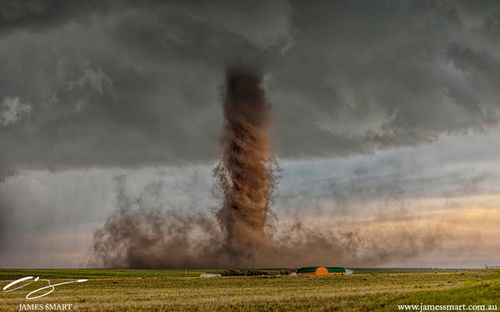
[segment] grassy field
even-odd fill
[[[0,286],[3,287],[12,281],[24,276],[31,275],[50,280],[52,284],[85,278],[88,282],[58,286],[49,296],[34,300],[26,300],[25,296],[32,290],[45,286],[46,282],[39,281],[21,289],[10,292],[0,292],[0,311],[18,311],[23,304],[41,304],[47,310],[45,304],[72,304],[72,310],[85,311],[346,311],[398,311],[398,304],[411,304],[496,305],[500,308],[500,271],[496,270],[415,270],[375,270],[363,269],[350,276],[316,277],[302,277],[271,275],[266,276],[201,278],[198,276],[206,270],[107,270],[85,269],[60,269],[56,270],[0,270]]]

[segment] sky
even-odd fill
[[[299,223],[304,231],[321,231],[323,235],[356,235],[358,257],[371,259],[375,252],[382,256],[365,264],[378,266],[475,267],[500,263],[500,186],[500,148],[496,145],[500,130],[500,3],[496,1],[151,1],[0,0],[0,222],[0,267],[76,267],[89,265],[94,232],[102,226],[117,207],[117,187],[124,184],[131,198],[149,201],[165,210],[186,213],[214,211],[218,204],[212,172],[221,153],[219,143],[223,122],[221,99],[225,69],[236,62],[254,65],[263,73],[265,90],[272,108],[271,148],[283,167],[273,209],[276,215],[275,237],[278,241],[287,227]]]

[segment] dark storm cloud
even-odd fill
[[[85,19],[91,14],[105,11],[106,7],[106,2],[93,0],[68,0],[64,1],[52,0],[45,0],[41,1],[35,0],[2,0],[0,3],[0,28],[2,33],[19,29],[28,29],[34,31],[43,31],[45,28],[59,26],[64,23],[76,19]]]
[[[303,156],[342,155],[369,151],[387,146],[429,141],[444,133],[494,126],[498,122],[500,54],[499,27],[495,21],[500,14],[499,2],[405,1],[316,1],[314,5],[301,1],[246,2],[214,1],[207,2],[185,1],[2,1],[0,32],[0,133],[3,169],[7,172],[18,165],[60,167],[96,165],[126,166],[185,161],[202,161],[215,158],[217,153],[216,142],[221,129],[220,88],[225,66],[239,60],[257,65],[266,73],[265,82],[274,108],[275,130],[281,156]]]
[[[284,117],[297,120],[296,127],[284,130],[296,136],[284,136],[283,148],[290,153],[301,151],[306,153],[329,154],[334,150],[338,153],[348,153],[396,144],[411,144],[432,139],[445,132],[496,125],[498,117],[498,94],[492,83],[500,64],[497,51],[499,40],[484,24],[493,16],[499,16],[498,3],[482,3],[487,9],[470,11],[459,2],[393,1],[364,2],[356,1],[330,2],[311,6],[299,1],[295,3],[293,17],[295,29],[294,46],[273,65],[278,66],[274,73],[274,104],[286,106],[287,114],[276,114],[277,118]],[[466,67],[458,65],[456,55],[451,52],[465,50],[474,56],[473,63]],[[489,84],[481,84],[475,79],[479,74]],[[305,143],[300,150],[294,143],[298,140]],[[489,65],[486,71],[479,67],[485,63]]]

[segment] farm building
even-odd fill
[[[306,267],[300,268],[297,270],[297,274],[300,275],[323,276],[334,275],[349,275],[353,273],[353,271],[342,267],[332,267],[316,266],[314,267]]]

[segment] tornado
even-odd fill
[[[255,69],[241,66],[236,66],[226,69],[225,86],[222,104],[224,115],[224,128],[222,136],[222,159],[215,169],[215,174],[223,194],[222,206],[218,212],[217,217],[224,234],[224,250],[234,258],[251,260],[259,250],[268,245],[265,230],[270,211],[270,203],[275,183],[274,159],[270,156],[268,135],[270,106],[266,99],[261,76]]]
[[[231,268],[294,267],[334,262],[340,265],[365,266],[380,265],[396,259],[410,259],[422,252],[435,249],[450,238],[439,229],[427,228],[423,232],[412,229],[379,230],[379,238],[374,238],[373,229],[357,228],[344,229],[321,228],[317,223],[308,228],[299,220],[288,225],[278,223],[271,210],[272,200],[278,179],[279,166],[273,155],[268,134],[271,124],[270,105],[266,98],[260,73],[252,68],[238,66],[227,69],[222,100],[224,121],[220,144],[222,158],[213,170],[222,197],[215,215],[213,210],[198,213],[164,209],[164,205],[152,206],[148,198],[157,198],[161,183],[153,180],[137,198],[128,193],[125,175],[116,178],[116,209],[94,234],[93,257],[89,262],[90,266],[105,267],[146,268]]]

